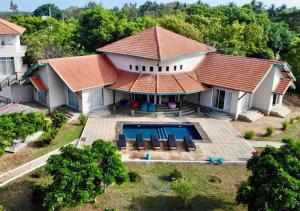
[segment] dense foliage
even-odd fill
[[[299,36],[300,30],[300,10],[283,6],[278,7],[272,6],[267,8],[259,1],[252,0],[251,2],[241,7],[231,3],[227,5],[212,7],[201,2],[190,4],[182,4],[178,2],[164,4],[148,1],[138,7],[134,4],[125,4],[122,8],[106,9],[90,1],[84,8],[71,7],[64,10],[62,21],[58,15],[57,20],[50,18],[16,16],[11,18],[12,21],[28,29],[22,38],[22,42],[29,47],[26,56],[29,65],[39,59],[94,53],[97,48],[141,31],[155,25],[160,25],[170,30],[199,41],[216,47],[220,53],[271,59],[280,58],[289,62],[296,76],[300,80],[300,46]],[[36,10],[43,11],[42,16],[50,12],[44,4]],[[56,10],[51,8],[52,13]]]
[[[13,113],[11,114],[1,115],[0,118],[0,155],[2,155],[7,147],[11,146],[12,145],[12,141],[16,139],[24,139],[29,135],[31,135],[39,131],[44,130],[47,125],[47,121],[44,120],[43,116],[39,113],[26,113],[28,114],[20,113]]]
[[[33,15],[36,16],[49,16],[57,19],[61,19],[62,17],[62,12],[56,5],[52,4],[45,4],[40,6],[35,10],[33,11]]]
[[[115,183],[120,183],[126,180],[127,178],[120,156],[117,152],[117,149],[110,144],[112,143],[98,140],[91,147],[87,147],[83,149],[79,149],[69,145],[61,149],[61,154],[50,157],[46,166],[46,172],[52,176],[53,180],[51,184],[37,188],[35,188],[35,192],[39,192],[39,195],[42,196],[43,205],[49,209],[54,210],[58,208],[65,208],[77,205],[81,205],[85,203],[94,201],[96,196],[103,193],[108,185]],[[37,202],[40,200],[35,197],[33,200]]]
[[[279,149],[272,147],[266,147],[259,156],[255,155],[247,162],[247,167],[252,173],[247,182],[242,183],[238,191],[237,200],[238,203],[242,203],[248,205],[248,210],[299,210],[300,204],[300,142],[295,142],[288,139],[282,140],[285,144]]]

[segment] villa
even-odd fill
[[[247,115],[253,113],[258,114],[284,116],[286,111],[282,105],[283,97],[289,87],[294,85],[295,79],[287,63],[279,61],[218,54],[215,48],[190,39],[157,26],[97,49],[97,54],[93,55],[43,60],[23,74],[23,80],[22,84],[27,90],[19,93],[22,102],[28,101],[27,96],[31,94],[34,100],[52,110],[65,105],[85,114],[97,109],[111,107],[115,110],[126,107],[132,114],[139,113],[172,112],[181,116],[188,113],[203,110],[211,110],[229,115],[234,119],[241,118],[253,120]],[[12,62],[12,55],[1,59],[2,66],[8,57]],[[22,34],[22,29],[17,35]],[[18,102],[13,97],[12,101]],[[8,73],[13,74],[14,70]]]

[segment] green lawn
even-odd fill
[[[256,137],[253,139],[260,141],[280,141],[284,138],[291,138],[298,141],[300,140],[300,120],[298,120],[291,124],[289,124],[289,127],[284,131],[275,131],[273,135],[269,136],[260,137]]]
[[[73,124],[67,124],[61,128],[58,133],[55,139],[51,145],[43,147],[36,147],[34,143],[31,143],[28,147],[13,154],[9,154],[7,153],[3,156],[0,159],[0,172],[4,172],[10,169],[12,169],[23,164],[47,153],[63,146],[73,141],[74,140],[79,138],[83,129],[83,125]]]
[[[242,206],[237,206],[235,199],[237,188],[240,182],[247,179],[248,173],[244,165],[233,165],[213,166],[205,164],[141,164],[131,163],[125,164],[127,171],[134,171],[138,173],[142,176],[142,181],[137,183],[127,183],[120,186],[117,185],[111,186],[106,190],[106,193],[98,197],[95,204],[88,204],[80,208],[73,208],[68,210],[103,210],[106,208],[114,208],[118,210],[164,210],[165,207],[168,210],[183,210],[180,206],[179,199],[171,192],[167,193],[163,199],[163,195],[152,188],[152,183],[158,174],[167,174],[175,168],[179,169],[187,180],[191,182],[193,194],[190,200],[190,208],[187,210],[247,210]],[[40,208],[31,204],[30,199],[30,186],[34,183],[39,183],[49,181],[49,178],[44,176],[41,178],[32,178],[32,174],[24,177],[4,188],[0,189],[0,201],[10,210],[40,210]],[[213,182],[213,178],[217,178],[221,182]]]

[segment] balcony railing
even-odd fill
[[[19,56],[24,56],[27,48],[27,46],[22,46],[24,45],[19,46],[9,45],[0,45],[0,56],[10,57]]]

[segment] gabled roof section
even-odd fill
[[[194,70],[199,80],[203,83],[209,85],[217,86],[247,92],[253,92],[256,88],[261,82],[274,64],[283,64],[283,62],[271,60],[245,57],[219,54],[207,54],[205,57],[195,70]]]
[[[111,44],[105,46],[98,49],[99,52],[113,53],[133,56],[157,60],[161,61],[188,55],[195,54],[203,52],[211,52],[216,50],[214,48],[207,45],[175,33],[171,31],[165,29],[161,27],[156,26],[147,30],[115,42]]]
[[[155,74],[137,73],[133,73],[119,70],[116,82],[108,87],[109,89],[128,92],[136,93],[159,94],[185,94],[204,91],[208,88],[198,81],[196,77],[193,72],[187,73],[165,74]]]
[[[39,91],[44,91],[48,89],[46,85],[45,85],[43,81],[40,77],[41,76],[31,76],[33,77],[29,77],[30,82],[31,82],[38,92]]]
[[[73,92],[77,92],[86,89],[112,84],[116,79],[116,69],[113,65],[105,55],[91,55],[87,56],[83,56],[60,58],[56,59],[42,60],[38,62],[43,63],[49,64],[52,68]]]
[[[0,35],[20,35],[24,33],[25,30],[26,29],[22,27],[12,23],[0,18]]]
[[[281,94],[285,94],[285,93],[292,84],[294,80],[292,75],[288,72],[284,71],[282,72],[282,76],[279,83],[278,84],[275,90],[274,89],[274,93]]]

